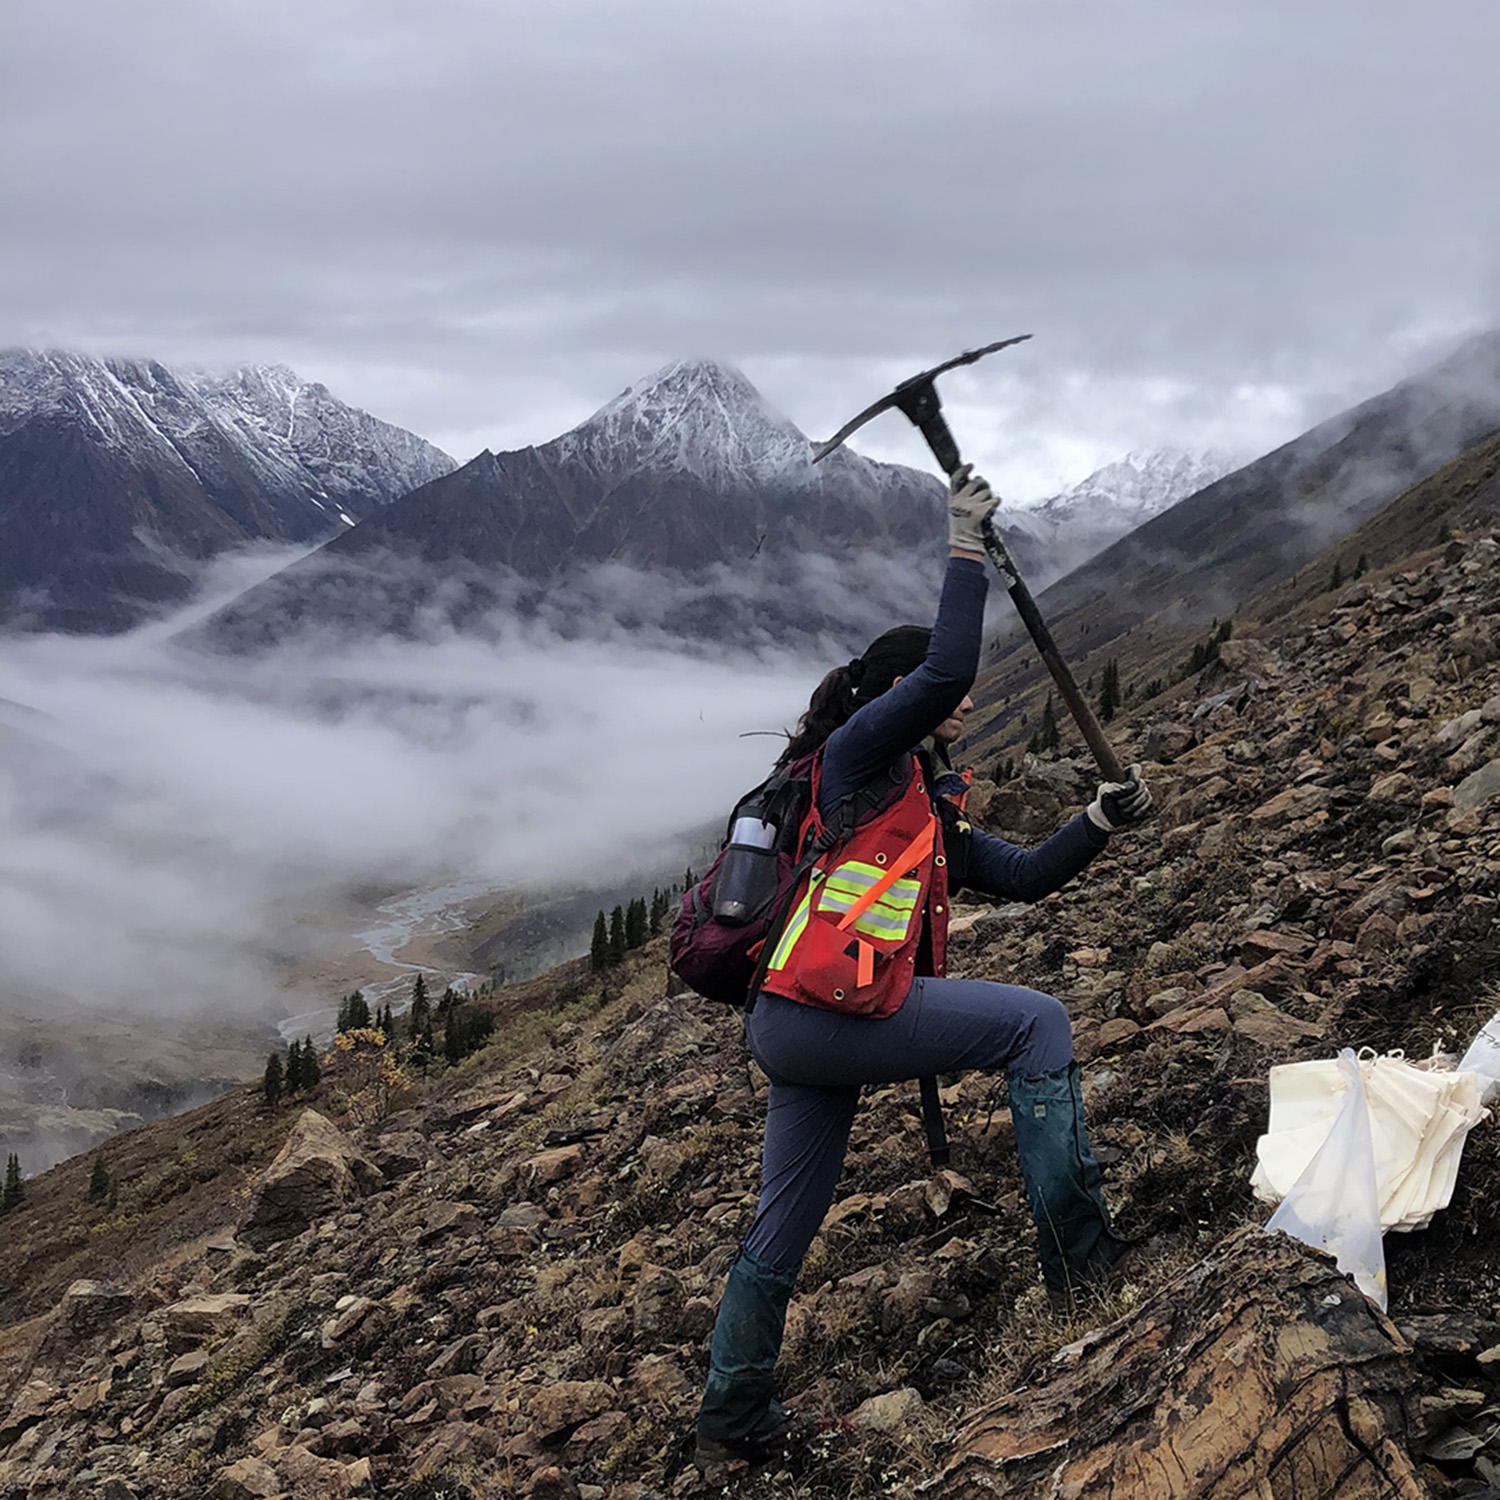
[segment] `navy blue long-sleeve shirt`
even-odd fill
[[[893,763],[914,752],[956,710],[973,684],[978,668],[989,573],[978,559],[950,558],[927,656],[922,665],[857,712],[825,742],[819,808],[826,816],[842,799],[874,780],[887,778]],[[1082,870],[1107,843],[1107,836],[1081,813],[1035,849],[1025,849],[974,827],[964,887],[995,899],[1036,901],[1057,890]],[[937,790],[943,790],[940,770]]]

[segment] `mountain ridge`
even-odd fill
[[[352,525],[405,490],[453,467],[453,460],[418,437],[337,401],[323,384],[301,380],[287,366],[252,366],[221,374],[171,369],[156,360],[104,359],[69,351],[0,350],[0,519],[8,542],[0,561],[0,613],[13,627],[91,632],[121,630],[190,594],[197,565],[220,552],[252,542],[314,543]]]

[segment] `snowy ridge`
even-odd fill
[[[999,516],[1004,527],[1030,538],[1043,561],[1028,571],[1028,581],[1037,589],[1065,574],[1159,514],[1241,466],[1243,461],[1219,451],[1192,454],[1171,450],[1138,450],[1094,472],[1076,485],[1028,509],[1003,509]]]
[[[747,484],[804,487],[814,482],[810,442],[793,423],[772,411],[747,376],[730,366],[705,359],[677,361],[628,388],[580,425],[548,445],[563,462],[577,462],[624,477],[641,472],[687,474],[715,487],[740,488]]]
[[[133,459],[163,461],[208,487],[224,481],[229,469],[239,469],[285,502],[324,512],[327,525],[351,525],[376,506],[454,469],[454,460],[424,440],[336,400],[323,385],[306,382],[285,366],[248,367],[224,374],[169,369],[155,360],[101,359],[68,351],[0,350],[0,438],[43,416],[79,422],[101,445]]]

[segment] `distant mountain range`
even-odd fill
[[[479,457],[410,494],[232,603],[209,629],[217,644],[244,649],[308,628],[364,630],[482,629],[484,618],[534,612],[568,633],[602,622],[702,639],[759,642],[824,631],[852,643],[896,614],[926,615],[942,553],[943,483],[934,474],[866,459],[846,446],[815,466],[808,436],[771,408],[741,371],[713,361],[680,361],[629,388],[576,428],[542,446]],[[1143,508],[1159,508],[1183,494],[1184,476],[1203,472],[1196,461],[1160,456],[1119,465],[1123,499],[1111,505],[1102,487],[1072,492],[1037,512],[1005,512],[1001,523],[1022,567],[1046,580],[1129,528]]]
[[[1102,665],[1128,633],[1138,656],[1143,637],[1165,638],[1177,629],[1236,614],[1246,601],[1292,576],[1408,490],[1500,429],[1500,331],[1474,337],[1443,361],[1316,427],[1294,441],[1214,482],[1146,522],[1040,593],[1038,603],[1060,647],[1080,678]],[[1035,651],[1023,633],[1014,630],[998,646],[975,690],[983,711],[1047,684]],[[1025,738],[1015,724],[1004,730],[998,718],[978,732],[981,739],[1004,733]]]
[[[81,632],[116,631],[190,595],[196,563],[250,542],[317,543],[356,524],[398,495],[452,470],[453,460],[424,440],[350,407],[282,366],[250,367],[221,376],[171,369],[151,360],[100,359],[74,353],[8,350],[0,359],[0,625]]]
[[[1162,511],[1236,469],[1240,461],[1217,451],[1194,454],[1170,450],[1136,451],[1094,472],[1079,483],[1028,509],[1003,508],[1001,519],[1013,552],[1033,590],[1039,589],[1078,566]]]
[[[195,563],[248,541],[322,542],[315,552],[244,594],[198,629],[197,640],[248,650],[306,631],[423,633],[504,629],[519,613],[569,635],[627,630],[675,639],[754,644],[825,634],[840,648],[895,618],[924,618],[941,561],[943,485],[934,474],[869,460],[845,447],[814,467],[808,437],[768,405],[743,373],[713,360],[678,361],[630,387],[573,430],[537,447],[479,455],[460,467],[420,439],[348,407],[279,366],[220,377],[179,373],[152,362],[13,352],[0,357],[0,622],[21,628],[115,631],[187,596]],[[1002,528],[1034,590],[1048,589],[1048,612],[1107,638],[1166,602],[1184,618],[1228,611],[1500,422],[1500,334],[1474,340],[1448,360],[1238,470],[1224,454],[1134,453],[1036,508],[1003,511]]]

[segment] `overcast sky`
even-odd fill
[[[8,0],[0,14],[0,340],[214,365],[280,361],[462,458],[554,437],[632,381],[675,357],[709,355],[739,364],[805,431],[822,436],[906,374],[967,347],[1021,331],[1037,337],[945,385],[959,439],[1013,499],[1037,495],[1132,448],[1170,443],[1258,452],[1500,321],[1494,145],[1500,138],[1500,6],[1468,0],[924,0],[528,0]],[[866,452],[926,461],[897,416],[869,429]]]

